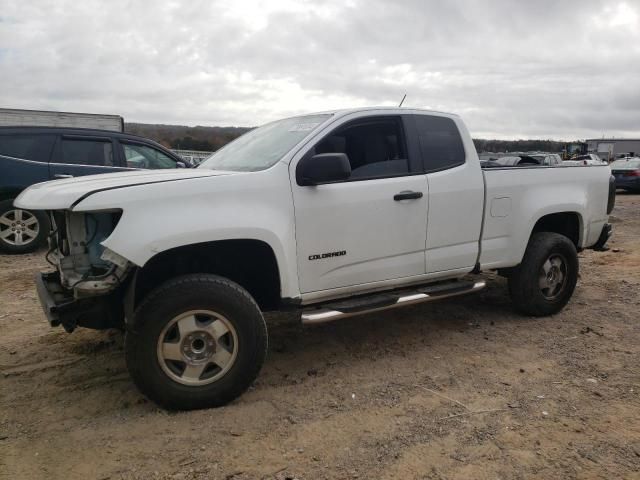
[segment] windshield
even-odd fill
[[[330,114],[320,114],[285,119],[269,123],[246,133],[213,154],[199,165],[198,168],[232,171],[257,171],[267,169],[276,163],[292,148],[321,124],[330,117]]]
[[[617,160],[611,163],[610,166],[612,168],[622,167],[623,168],[633,169],[640,168],[640,159],[635,159],[637,160]]]

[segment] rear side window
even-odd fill
[[[62,163],[78,165],[109,166],[114,166],[113,150],[111,141],[105,140],[87,140],[63,138],[62,143]]]
[[[420,149],[422,156],[426,172],[442,170],[461,165],[465,162],[465,153],[461,137],[456,125],[451,118],[423,115],[414,115],[415,123],[418,136]]]
[[[48,162],[55,139],[55,135],[0,135],[0,155],[40,162]]]

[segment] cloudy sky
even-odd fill
[[[407,93],[405,105],[460,113],[475,137],[571,139],[605,135],[640,137],[640,0],[621,2],[614,0],[459,1],[421,0],[344,0],[335,2],[319,0],[121,1],[61,0],[51,1],[0,0],[0,107],[121,114],[127,121],[197,125],[227,125],[250,126],[291,114],[355,106],[394,105]]]

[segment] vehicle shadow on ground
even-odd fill
[[[324,350],[332,349],[336,344],[342,344],[345,349],[365,349],[371,344],[388,341],[392,338],[397,342],[404,345],[412,345],[420,336],[427,340],[446,336],[450,333],[462,333],[468,330],[476,329],[484,324],[525,323],[532,320],[515,313],[506,292],[506,280],[499,278],[489,279],[487,289],[481,293],[438,301],[356,316],[329,323],[312,326],[303,326],[300,322],[299,314],[275,314],[267,317],[270,337],[270,353],[308,354],[312,350],[315,356],[326,356]],[[266,364],[267,369],[270,363],[269,358]]]

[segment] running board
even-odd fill
[[[396,292],[383,293],[324,305],[320,307],[305,309],[302,313],[301,319],[303,324],[310,325],[328,322],[352,316],[385,310],[407,305],[411,305],[476,292],[486,287],[486,281],[466,282],[461,281]]]

